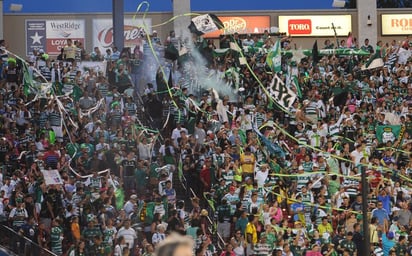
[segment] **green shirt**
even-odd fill
[[[51,251],[55,253],[60,255],[62,252],[62,240],[63,232],[61,228],[57,226],[58,227],[53,227],[51,230],[50,235]]]

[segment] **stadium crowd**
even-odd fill
[[[40,49],[27,59],[27,64],[1,41],[0,150],[0,222],[44,248],[48,248],[57,255],[154,255],[155,249],[166,237],[175,232],[193,237],[193,253],[198,256],[223,255],[286,255],[362,255],[364,240],[370,239],[372,255],[412,255],[411,169],[412,99],[410,45],[408,38],[401,42],[394,41],[372,47],[366,40],[360,47],[351,35],[335,46],[327,39],[322,48],[359,48],[371,52],[369,56],[338,55],[304,56],[297,61],[291,55],[283,54],[281,71],[277,74],[298,97],[287,107],[267,92],[274,74],[266,62],[266,54],[276,43],[278,38],[266,32],[262,35],[225,35],[220,38],[220,49],[230,48],[230,42],[238,44],[243,51],[228,50],[224,53],[216,51],[213,40],[194,41],[208,67],[239,92],[234,99],[205,90],[198,95],[169,78],[159,69],[155,84],[148,84],[143,94],[137,93],[143,84],[134,84],[145,61],[139,51],[108,49],[104,55],[97,46],[89,55],[82,46],[69,40],[59,56],[53,59]],[[360,174],[362,168],[366,169],[369,183],[368,206],[368,223],[362,223],[362,202]],[[154,31],[150,42],[157,47],[180,46],[173,32],[162,42]],[[106,70],[80,69],[77,65],[84,60],[108,63]],[[378,55],[383,59],[385,66],[366,69],[360,67]],[[283,51],[295,53],[292,39],[284,36],[280,41]],[[176,64],[174,72],[179,72],[185,62],[192,61],[190,56],[185,59],[172,58],[168,63]],[[25,246],[10,238],[10,247],[23,252]],[[32,255],[41,255],[40,250],[30,245]],[[370,237],[363,237],[364,225],[369,228]],[[296,75],[297,81],[292,85],[291,74]]]

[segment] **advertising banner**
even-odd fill
[[[46,52],[51,55],[56,55],[60,54],[61,49],[65,46],[69,38],[75,41],[81,41],[84,46],[85,40],[85,20],[70,19],[65,20],[26,20],[26,55],[30,55],[34,49],[42,49]]]
[[[319,15],[317,16],[279,16],[279,32],[287,33],[287,35],[305,37],[328,36],[334,36],[334,31],[333,27],[335,28],[337,36],[347,36],[352,29],[351,15]]]
[[[85,40],[85,24],[84,20],[46,20],[47,42],[47,50],[48,54],[55,55],[60,54],[60,50],[67,44],[67,39],[71,39],[74,41],[80,41],[84,46]]]
[[[382,31],[382,35],[408,35],[412,34],[412,14],[383,14],[381,17]]]
[[[93,47],[99,47],[103,54],[107,48],[111,47],[113,43],[113,27],[111,19],[93,19]],[[133,49],[137,46],[142,46],[142,40],[146,38],[146,34],[143,27],[143,19],[124,19],[124,46],[129,47]],[[150,35],[152,32],[151,26],[152,24],[152,20],[147,18],[144,21],[149,31],[147,31]]]
[[[33,52],[33,50],[37,49],[37,50],[41,49],[46,50],[46,22],[43,20],[26,20],[25,26],[26,34],[26,54],[27,56]]]
[[[270,16],[219,16],[218,18],[222,21],[224,25],[224,29],[205,34],[204,35],[205,38],[218,38],[222,34],[232,34],[236,32],[240,34],[245,34],[262,33],[266,30],[270,31]]]

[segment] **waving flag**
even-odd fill
[[[271,95],[276,102],[284,108],[287,109],[293,104],[296,99],[297,95],[289,88],[285,85],[283,81],[275,74],[271,82],[269,90],[270,95]]]
[[[319,61],[322,58],[319,55],[318,47],[317,42],[317,40],[315,40],[312,50],[312,53],[313,65],[316,65]]]
[[[216,15],[212,14],[205,14],[192,18],[191,23],[188,27],[192,34],[193,33],[199,35],[203,35],[203,34],[211,32],[224,28],[223,24]]]
[[[276,73],[281,71],[281,52],[280,39],[278,39],[275,44],[274,46],[271,50],[267,55],[266,61],[267,65],[271,68],[272,71]]]
[[[270,155],[275,155],[281,158],[285,158],[285,154],[286,155],[283,149],[276,143],[272,142],[261,133],[258,129],[254,128],[255,133],[259,136],[258,137],[264,145],[268,151]],[[271,127],[272,129],[276,129],[272,126],[268,126]]]
[[[22,63],[23,79],[22,77],[23,87],[23,92],[25,96],[28,96],[31,92],[31,88],[32,88],[34,84],[33,77],[29,70],[29,67],[26,61],[21,61]]]

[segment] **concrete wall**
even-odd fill
[[[84,19],[86,23],[86,49],[88,53],[93,49],[92,40],[92,20],[96,18],[111,18],[111,14],[92,14],[70,15],[32,15],[4,14],[4,37],[7,41],[10,50],[22,56],[25,55],[26,40],[25,35],[25,19]],[[355,37],[360,38],[359,33],[358,12],[355,10],[346,10],[318,11],[314,10],[308,11],[289,11],[265,12],[215,12],[216,15],[236,16],[249,15],[269,15],[271,19],[271,26],[278,26],[278,15],[327,15],[348,14],[352,14],[352,31]],[[152,25],[165,24],[152,28],[157,30],[160,37],[165,40],[170,30],[173,30],[173,21],[167,22],[172,17],[172,13],[152,13],[146,16],[152,19]],[[406,36],[381,36],[380,14],[400,13],[404,14],[411,13],[411,9],[397,9],[389,10],[381,9],[377,11],[377,20],[371,20],[377,27],[377,40],[381,40],[385,42],[391,41],[392,39],[401,40]],[[323,45],[323,41],[327,39],[335,40],[333,37],[322,37],[318,38],[310,37],[297,37],[292,40],[300,48],[311,48],[315,39],[317,39],[320,47]],[[126,18],[131,18],[133,14],[125,14]],[[343,36],[338,39],[345,39]],[[359,41],[361,46],[363,41]]]

